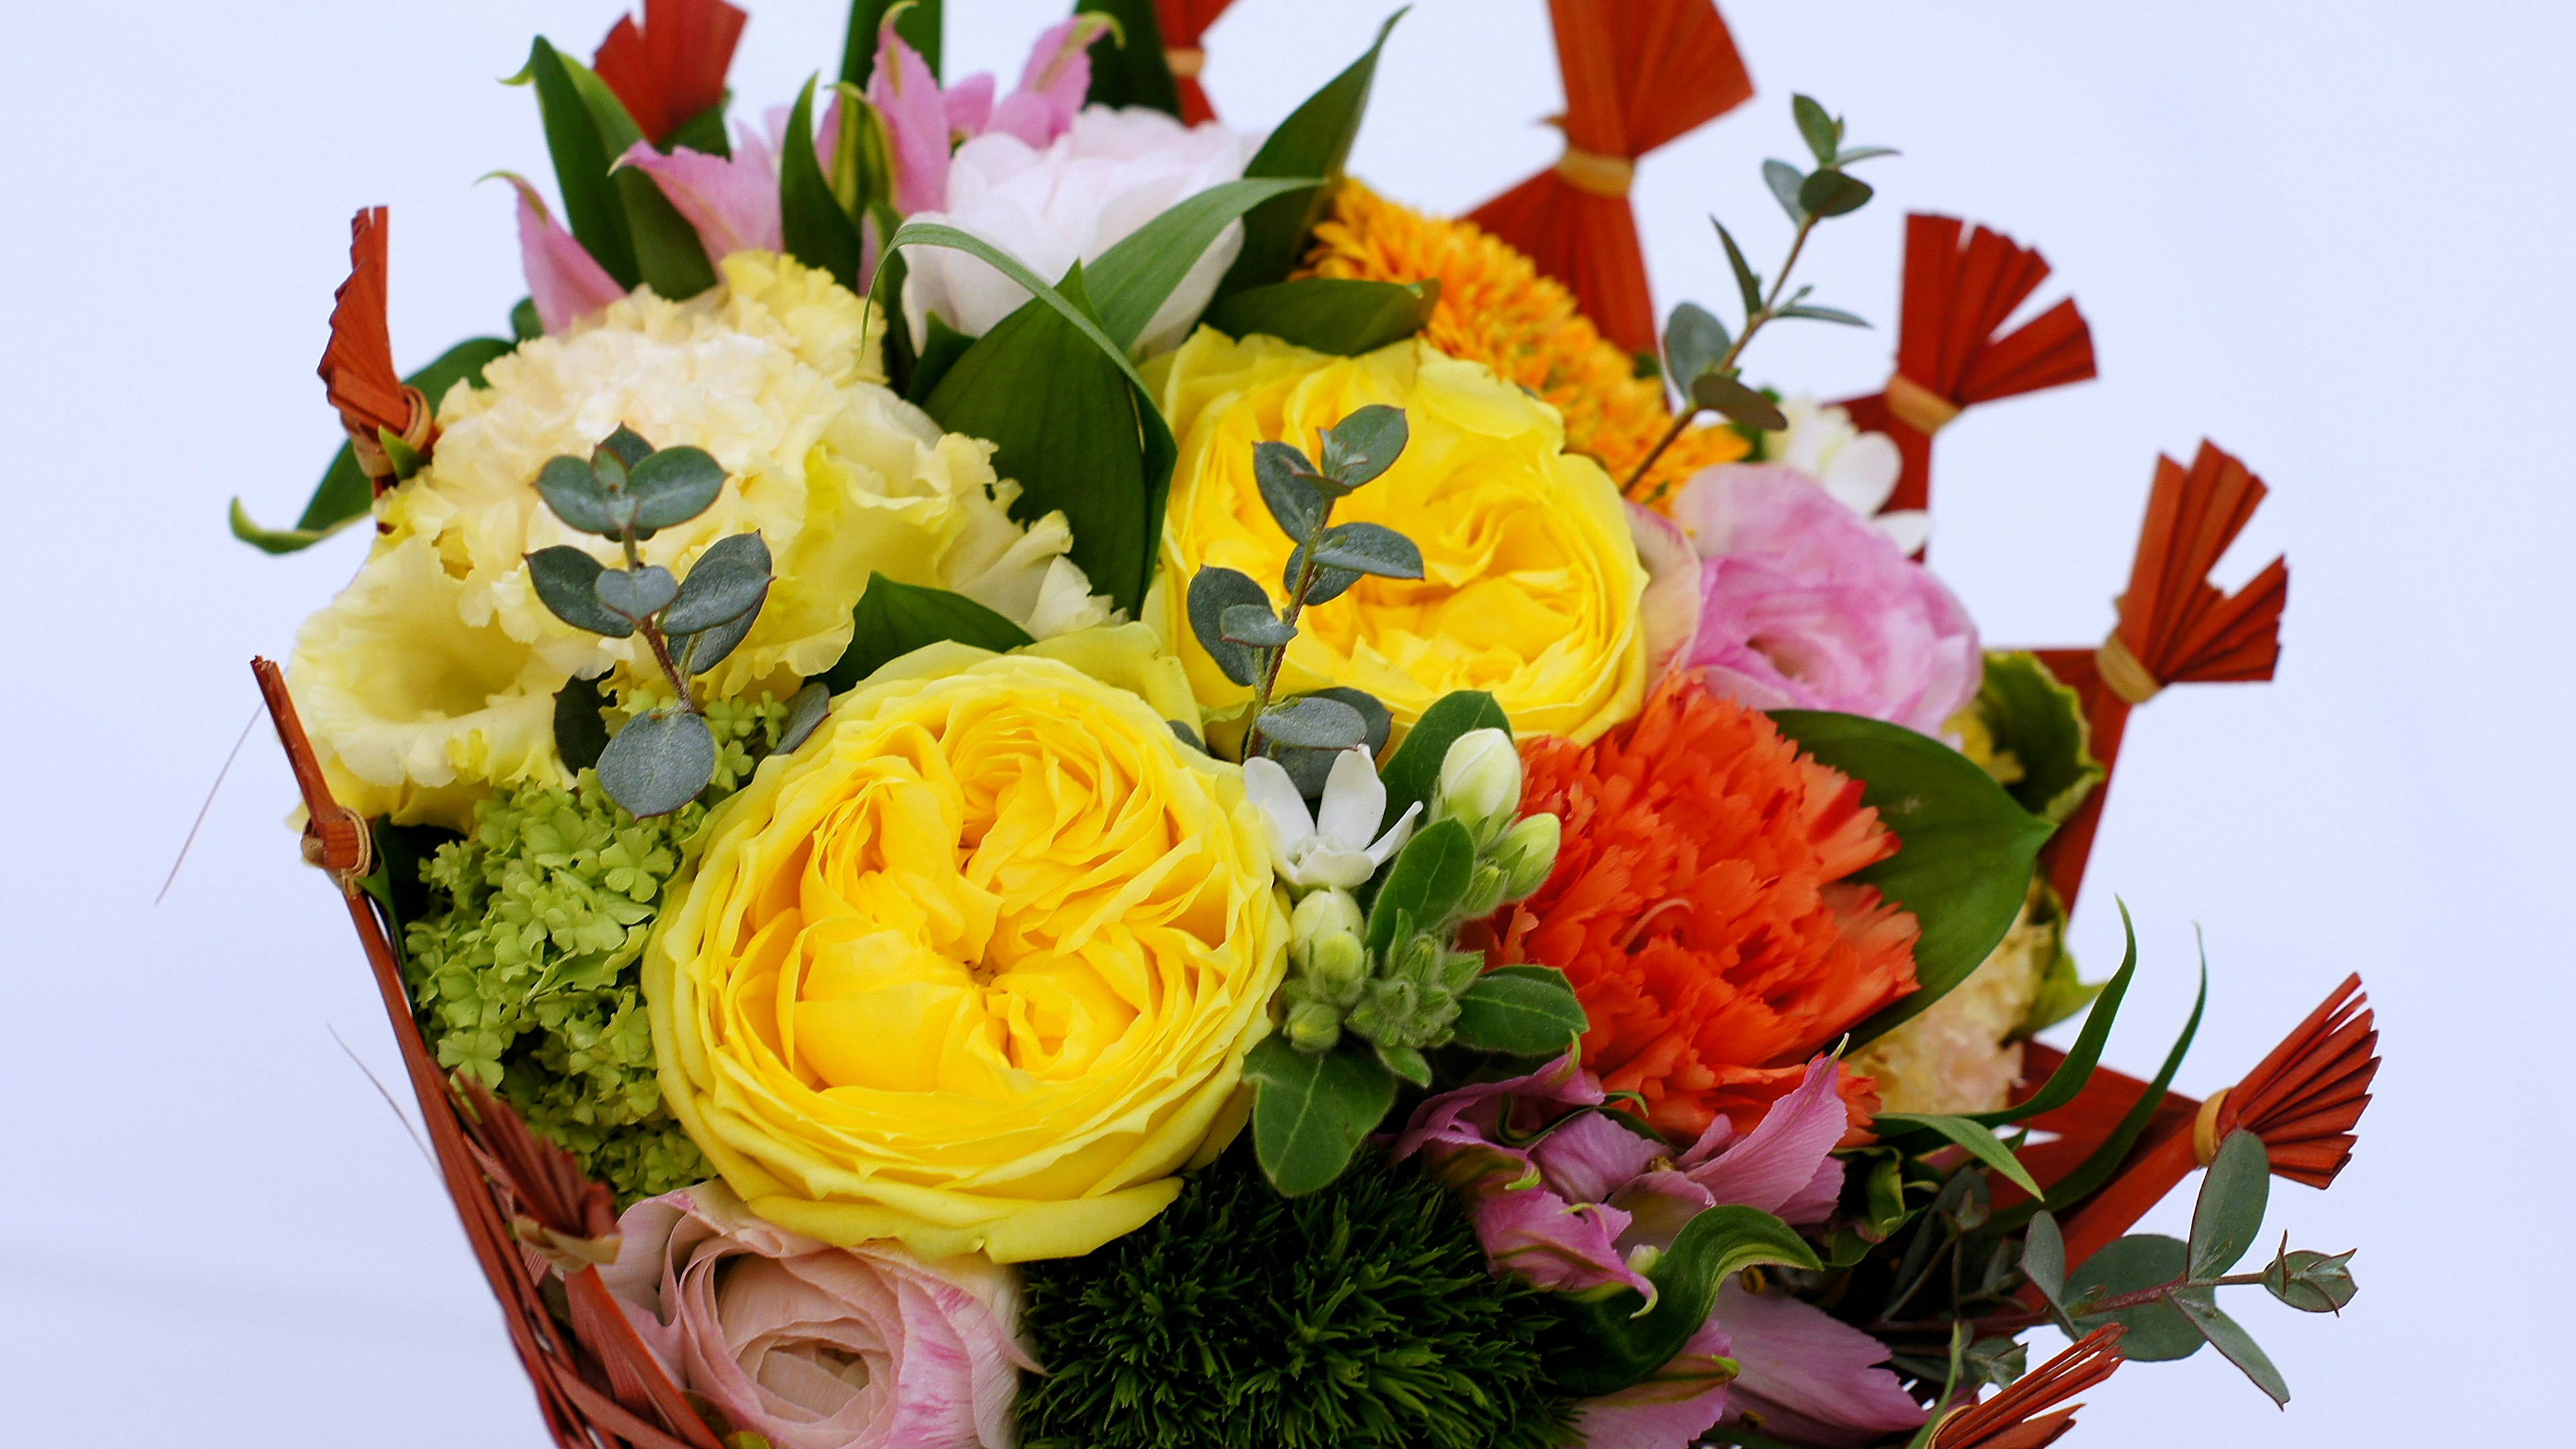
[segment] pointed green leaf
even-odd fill
[[[1695,406],[1721,413],[1731,421],[1750,428],[1767,431],[1782,431],[1788,426],[1786,416],[1773,401],[1736,378],[1713,372],[1704,372],[1689,386],[1688,395]]]
[[[1409,426],[1402,408],[1384,404],[1372,404],[1355,409],[1326,430],[1322,442],[1321,473],[1346,490],[1359,488],[1383,475],[1398,460],[1409,442]]]
[[[1247,178],[1322,177],[1322,184],[1268,200],[1246,216],[1244,245],[1218,291],[1220,300],[1252,288],[1283,282],[1305,252],[1312,227],[1329,206],[1360,125],[1385,39],[1405,12],[1400,8],[1384,22],[1368,51],[1296,109],[1270,135],[1245,169]]]
[[[1075,11],[1108,15],[1116,25],[1088,48],[1092,76],[1085,102],[1096,105],[1150,108],[1178,118],[1182,111],[1179,88],[1170,70],[1154,0],[1082,0]]]
[[[692,634],[738,618],[761,607],[772,581],[772,560],[761,535],[756,532],[728,536],[707,547],[696,559],[660,623],[671,634]]]
[[[2124,901],[2117,901],[2122,917],[2126,946],[2121,966],[2099,994],[2078,1039],[2044,1085],[2026,1101],[1997,1111],[1970,1114],[1976,1121],[1992,1127],[2026,1120],[2057,1109],[2076,1098],[2091,1078],[2136,970],[2138,958],[2134,929]]]
[[[1807,219],[1807,212],[1800,200],[1800,192],[1806,177],[1796,167],[1775,159],[1764,162],[1763,173],[1765,182],[1793,224],[1803,224]]]
[[[1893,1113],[1882,1113],[1875,1119],[1876,1130],[1889,1135],[1907,1128],[1927,1129],[1966,1149],[1970,1154],[2036,1199],[2044,1195],[2009,1149],[1981,1122],[1966,1116]]]
[[[1428,323],[1440,296],[1437,278],[1406,285],[1349,279],[1309,278],[1246,289],[1218,301],[1206,314],[1205,323],[1233,337],[1269,335],[1306,349],[1337,356],[1361,356],[1418,334]]]
[[[1820,165],[1831,165],[1836,159],[1842,127],[1818,102],[1803,94],[1793,96],[1793,115],[1799,132]]]
[[[942,0],[866,0],[854,0],[845,31],[845,43],[840,72],[842,82],[864,87],[871,78],[884,15],[899,5],[905,6],[895,25],[897,36],[921,55],[935,79],[942,73],[943,49]]]
[[[1001,653],[1035,642],[1020,626],[983,605],[948,590],[900,583],[881,573],[871,578],[853,611],[853,639],[842,657],[824,676],[835,695],[853,687],[890,661],[933,643],[950,639]]]
[[[846,287],[857,290],[863,251],[861,231],[834,194],[822,171],[813,143],[815,78],[809,78],[791,108],[785,132],[787,139],[778,162],[782,232],[787,252],[805,264],[826,271]],[[901,318],[896,318],[889,330],[901,330]]]
[[[1154,316],[1225,229],[1256,206],[1272,198],[1316,185],[1315,177],[1246,179],[1222,183],[1181,201],[1127,236],[1086,268],[1086,278],[1103,330],[1120,346],[1132,349]]]
[[[2285,1407],[2291,1396],[2284,1378],[2247,1332],[2210,1299],[2186,1293],[2173,1294],[2174,1305],[2212,1345],[2280,1406]]]
[[[1274,1034],[1261,1041],[1245,1058],[1242,1076],[1257,1089],[1251,1118],[1257,1158],[1270,1183],[1285,1196],[1299,1196],[1326,1187],[1344,1171],[1356,1149],[1385,1117],[1396,1097],[1396,1079],[1357,1039],[1347,1035],[1336,1049],[1312,1055],[1294,1050],[1283,1035]]]
[[[255,524],[236,497],[228,513],[232,536],[275,556],[300,551],[370,512],[374,488],[345,442],[338,449],[293,529],[270,530]],[[426,366],[404,378],[407,385],[419,389],[434,408],[459,381],[481,388],[486,365],[515,349],[515,343],[492,337],[475,337],[456,344]]]
[[[1419,802],[1428,811],[1448,749],[1459,736],[1480,728],[1512,729],[1509,720],[1491,695],[1481,691],[1459,691],[1443,696],[1422,713],[1380,772],[1387,791],[1386,820],[1400,819],[1409,808]]]
[[[573,76],[584,69],[540,37],[534,40],[526,67],[516,80],[533,81],[568,229],[600,266],[623,287],[632,288],[642,280],[621,194],[608,169],[623,146],[610,147]]]
[[[1721,240],[1737,285],[1745,314],[1748,318],[1760,310],[1762,305],[1760,278],[1749,265],[1744,254],[1727,228],[1712,215],[1710,219]]]
[[[2065,1317],[2064,1308],[2066,1265],[2062,1233],[2053,1215],[2042,1210],[2032,1218],[2025,1237],[2020,1268],[2027,1280],[2039,1291],[2053,1315],[2062,1321]]]
[[[1872,325],[1864,318],[1844,310],[1813,305],[1802,304],[1784,307],[1776,315],[1781,318],[1815,320],[1868,329]]]
[[[2111,1179],[2153,1117],[2196,1035],[2206,1005],[2208,977],[2205,956],[2201,965],[2199,991],[2193,1011],[2160,1068],[2159,1072],[2101,1145],[2051,1187],[2046,1206],[2053,1211],[2065,1212]],[[1999,1227],[2015,1226],[2040,1205],[2032,1201],[2006,1210],[1999,1217]]]
[[[1368,946],[1382,960],[1397,943],[1400,919],[1411,921],[1417,929],[1439,930],[1467,891],[1474,870],[1476,851],[1472,834],[1457,820],[1440,820],[1416,832],[1395,857],[1371,907],[1368,919]]]
[[[1820,218],[1840,216],[1858,210],[1870,200],[1874,192],[1868,184],[1837,169],[1823,168],[1809,175],[1800,183],[1797,193],[1798,204],[1805,211]]]
[[[2228,1134],[2209,1165],[2197,1197],[2190,1238],[2190,1274],[2195,1282],[2209,1282],[2223,1275],[2239,1261],[2259,1235],[2268,1200],[2269,1156],[2260,1136],[2241,1129]]]
[[[934,311],[925,317],[925,337],[905,390],[907,400],[919,405],[929,398],[950,369],[978,340],[957,331]]]
[[[1489,969],[1459,999],[1459,1014],[1453,1026],[1456,1041],[1472,1049],[1530,1058],[1553,1057],[1563,1053],[1588,1026],[1588,1020],[1563,972],[1548,967],[1516,965]]]

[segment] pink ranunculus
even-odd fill
[[[1697,636],[1686,660],[1719,692],[1758,709],[1795,708],[1833,710],[1890,721],[1936,736],[1982,683],[1982,655],[1975,628],[1955,596],[1888,537],[1835,499],[1807,473],[1783,464],[1731,464],[1695,474],[1674,502],[1673,515],[1701,556],[1702,605]]]
[[[621,1218],[622,1252],[602,1276],[649,1347],[683,1389],[705,1396],[740,1428],[758,1432],[779,1449],[1009,1449],[1018,1372],[1037,1367],[1017,1342],[1017,1280],[980,1256],[926,1264],[890,1242],[843,1251],[757,1218],[723,1183],[709,1183],[636,1203]]]
[[[518,199],[517,219],[524,275],[543,329],[548,334],[561,334],[581,317],[622,299],[627,293],[567,230],[553,220],[539,194],[524,178],[505,172],[498,174],[515,188]]]

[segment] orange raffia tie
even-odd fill
[[[381,206],[361,209],[351,220],[350,277],[336,290],[328,344],[317,371],[349,437],[355,456],[379,495],[391,486],[395,470],[380,442],[380,434],[391,434],[424,458],[435,445],[436,429],[431,403],[419,390],[404,384],[394,369],[387,322],[389,212]]]
[[[2126,1326],[2114,1323],[2095,1330],[1992,1398],[1949,1413],[1930,1438],[1931,1449],[2040,1449],[2072,1429],[2074,1411],[2083,1406],[2066,1402],[2094,1388],[2109,1378],[2125,1360],[2118,1346]]]
[[[1629,194],[1634,181],[1635,165],[1629,158],[1586,150],[1569,143],[1556,166],[1556,173],[1577,189],[1593,195],[1613,199],[1625,199]]]
[[[1900,371],[1891,374],[1884,388],[1886,410],[1900,422],[1927,437],[1936,434],[1964,411],[1962,406],[1916,382]]]
[[[1183,123],[1194,126],[1214,119],[1214,111],[1199,80],[1207,58],[1201,43],[1205,32],[1228,8],[1232,0],[1154,0],[1155,20],[1169,69],[1180,97]]]
[[[1196,80],[1204,69],[1206,54],[1204,50],[1196,47],[1166,47],[1165,54],[1167,68],[1176,80]]]

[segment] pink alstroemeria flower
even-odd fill
[[[622,1251],[600,1274],[646,1343],[683,1389],[706,1397],[740,1429],[759,1433],[778,1449],[1009,1449],[1019,1371],[1038,1367],[1017,1343],[1017,1288],[1011,1273],[977,1256],[926,1264],[891,1242],[840,1250],[759,1219],[718,1181],[638,1202],[621,1216]]]
[[[1089,46],[1108,30],[1106,18],[1086,11],[1050,27],[1035,40],[1017,91],[995,103],[996,82],[988,72],[965,78],[943,91],[924,59],[896,34],[891,18],[880,30],[878,53],[866,94],[886,128],[895,175],[895,207],[903,214],[942,209],[947,201],[951,152],[958,141],[993,132],[1005,132],[1041,149],[1065,132],[1081,109],[1090,84]]]
[[[632,166],[647,173],[697,234],[710,261],[719,262],[736,251],[782,251],[784,244],[777,168],[770,145],[755,128],[744,126],[729,158],[679,147],[666,155],[641,140],[617,159],[616,166]]]
[[[1569,1054],[1529,1077],[1459,1089],[1424,1102],[1393,1147],[1397,1160],[1419,1153],[1467,1203],[1492,1272],[1516,1274],[1543,1288],[1572,1292],[1615,1282],[1654,1294],[1634,1265],[1644,1252],[1668,1249],[1690,1217],[1717,1205],[1747,1205],[1801,1226],[1824,1222],[1839,1195],[1844,1170],[1829,1154],[1848,1126],[1833,1060],[1820,1057],[1750,1132],[1737,1133],[1723,1116],[1678,1157],[1655,1136],[1607,1109],[1601,1085]],[[1919,1423],[1922,1415],[1883,1362],[1885,1347],[1794,1297],[1749,1295],[1731,1284],[1685,1348],[1646,1381],[1580,1405],[1577,1423],[1592,1449],[1684,1449],[1718,1421],[1731,1404],[1726,1356],[1746,1365],[1735,1390],[1755,1395],[1758,1409],[1838,1434],[1911,1413],[1897,1428]],[[1802,1371],[1803,1356],[1820,1343],[1829,1349]]]
[[[517,220],[524,274],[532,301],[546,334],[560,334],[579,318],[622,299],[627,293],[571,234],[552,218],[543,200],[530,183],[514,173],[496,173],[513,185],[518,197]]]

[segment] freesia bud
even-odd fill
[[[1478,920],[1490,914],[1502,904],[1508,882],[1505,868],[1489,863],[1476,866],[1458,910],[1464,920]]]
[[[1299,1051],[1314,1054],[1329,1051],[1338,1043],[1341,1031],[1340,1013],[1324,1003],[1309,1001],[1293,1006],[1287,1019],[1286,1032],[1291,1045]]]
[[[1439,774],[1435,818],[1454,818],[1467,826],[1480,848],[1488,844],[1508,825],[1519,804],[1522,785],[1521,761],[1507,731],[1486,727],[1462,734],[1448,748]]]
[[[1357,936],[1365,929],[1365,919],[1353,895],[1342,889],[1323,889],[1309,894],[1295,906],[1292,916],[1292,942],[1304,944],[1332,935]]]
[[[1552,870],[1561,844],[1561,820],[1553,813],[1538,813],[1522,820],[1505,833],[1495,852],[1495,860],[1507,877],[1502,900],[1519,901],[1534,893],[1547,879]]]

